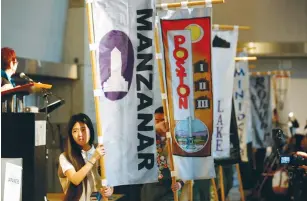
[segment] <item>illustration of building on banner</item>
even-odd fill
[[[205,78],[201,78],[203,79],[200,79],[196,81],[195,82],[195,91],[209,91],[209,81]]]
[[[128,83],[124,78],[122,75],[122,61],[121,52],[115,47],[111,52],[111,75],[107,81],[105,82],[103,86],[104,92],[128,92]]]
[[[200,97],[196,99],[195,100],[195,108],[198,109],[210,109],[210,100],[207,96],[203,96],[201,97]]]
[[[197,62],[194,64],[194,73],[204,73],[206,72],[207,74],[208,70],[208,62],[205,60],[201,60]]]

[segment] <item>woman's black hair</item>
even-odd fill
[[[90,132],[90,138],[88,143],[91,147],[92,146],[94,141],[95,136],[94,129],[91,119],[85,114],[81,113],[74,115],[70,118],[68,125],[68,135],[64,153],[67,159],[74,167],[76,171],[79,171],[85,164],[85,162],[83,158],[81,153],[82,151],[82,147],[81,147],[77,144],[73,138],[72,134],[72,130],[75,124],[78,122],[86,124]],[[71,182],[69,186],[65,196],[64,201],[78,201],[80,198],[83,192],[83,182],[85,186],[85,189],[87,189],[87,177],[85,177],[83,181],[78,185],[77,186],[72,183]]]

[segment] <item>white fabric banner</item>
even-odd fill
[[[92,48],[96,48],[97,77],[98,83],[102,90],[102,93],[97,92],[96,95],[101,95],[100,100],[100,114],[102,122],[101,126],[104,136],[103,141],[106,149],[105,166],[108,185],[113,186],[154,182],[158,180],[158,173],[156,161],[156,149],[154,123],[154,119],[153,115],[154,111],[153,103],[154,95],[153,73],[154,59],[154,41],[155,1],[151,0],[114,0],[110,1],[102,0],[97,0],[93,2],[93,15],[95,44],[90,44]]]
[[[213,30],[212,33],[212,38],[213,42],[212,47],[212,67],[213,81],[214,123],[212,141],[212,150],[214,159],[226,158],[230,157],[230,124],[231,120],[232,98],[233,85],[234,79],[233,75],[235,70],[235,60],[238,37],[238,30],[227,31]]]
[[[277,126],[283,130],[290,137],[291,137],[291,133],[289,132],[288,121],[289,121],[288,116],[291,111],[290,108],[290,101],[289,92],[291,79],[290,76],[291,75],[284,72],[286,74],[275,75],[272,77],[273,93],[274,102],[273,109],[277,109],[277,118],[278,124]]]
[[[205,79],[210,77],[210,93],[211,91],[211,72],[207,69],[211,67],[211,63],[205,62],[211,60],[211,47],[210,43],[211,39],[210,35],[211,31],[211,8],[192,8],[190,9],[166,10],[159,11],[158,15],[162,21],[158,21],[159,27],[161,27],[159,40],[163,57],[164,75],[169,80],[165,84],[167,92],[169,111],[169,116],[174,130],[173,141],[173,155],[176,173],[178,178],[185,180],[202,179],[207,179],[215,177],[214,161],[211,155],[211,138],[212,132],[208,132],[208,126],[212,131],[212,115],[208,114],[212,103],[208,98],[202,95],[208,93],[208,80]],[[175,48],[176,42],[174,37],[176,33],[183,38],[178,41],[180,47]],[[184,63],[180,64],[176,70],[176,57],[180,58],[184,57]],[[177,95],[181,95],[189,90],[185,102],[177,101],[183,97]],[[186,85],[189,89],[175,92],[179,85]],[[195,78],[202,74],[205,76],[201,79],[197,80]],[[208,112],[204,115],[200,115],[202,111]],[[174,54],[175,49],[178,49],[177,55]],[[203,122],[204,119],[211,123]],[[184,76],[182,80],[177,79]],[[189,136],[185,137],[188,132]],[[212,98],[212,94],[208,97]]]
[[[169,55],[170,55],[174,54],[172,52],[175,48],[176,45],[173,42],[175,37],[173,36],[183,36],[185,41],[181,43],[181,48],[185,48],[190,54],[192,52],[191,41],[191,37],[190,30],[178,30],[174,31],[167,31],[169,46]],[[187,104],[188,104],[187,108],[183,108],[180,110],[174,110],[174,120],[178,121],[181,120],[185,120],[190,117],[194,117],[194,93],[192,89],[189,94],[187,100],[188,98]],[[183,65],[181,66],[184,66],[186,70],[186,76],[182,79],[183,83],[187,83],[187,85],[192,86],[194,85],[193,72],[193,68],[188,68],[193,65],[192,62],[192,57],[187,57]],[[172,77],[176,77],[178,73],[178,68],[176,64],[177,63],[176,59],[175,59],[170,60],[170,61]],[[180,102],[180,98],[178,94],[177,90],[173,90],[172,93],[174,105],[175,108],[179,108]],[[174,89],[178,87],[177,86],[181,84],[179,79],[173,79],[172,82],[172,86]],[[181,39],[176,39],[179,40]]]
[[[253,130],[251,129],[250,98],[250,93],[249,89],[250,85],[249,76],[248,61],[240,61],[236,63],[234,78],[234,84],[233,93],[235,106],[235,110],[237,118],[238,131],[240,144],[240,148],[241,160],[244,162],[248,162],[247,147],[249,130]],[[247,57],[246,53],[243,52],[238,55],[240,57]]]
[[[272,121],[271,98],[271,93],[270,88],[271,90],[270,82],[271,76],[250,76],[250,87],[251,103],[252,107],[251,111],[253,131],[253,148],[267,148],[268,146],[272,146],[272,135],[271,137],[272,129]]]

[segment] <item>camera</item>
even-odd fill
[[[307,159],[302,156],[298,155],[295,153],[293,153],[289,155],[285,155],[284,150],[284,148],[287,143],[286,137],[281,129],[273,129],[272,134],[273,139],[277,154],[277,157],[279,157],[279,164],[282,165],[287,165],[286,169],[288,173],[289,179],[289,193],[293,199],[293,200],[297,201],[301,201],[306,200],[307,192],[307,174],[305,170],[301,168],[300,167],[300,166],[307,165]]]
[[[300,166],[307,165],[307,159],[303,158],[305,157],[295,155],[294,153],[293,155],[289,156],[280,156],[280,164],[282,165],[287,164],[291,166]]]
[[[299,167],[297,166],[307,165],[307,159],[301,156],[299,156],[294,153],[290,155],[282,155],[283,148],[286,144],[286,137],[281,129],[273,129],[273,137],[274,143],[276,147],[278,153],[280,157],[280,161],[279,161],[281,165],[285,165],[286,164],[292,166]]]

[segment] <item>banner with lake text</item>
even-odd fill
[[[233,89],[235,65],[235,59],[237,46],[238,36],[238,29],[228,31],[218,30],[212,30],[212,76],[214,100],[213,102],[214,112],[214,123],[212,139],[212,148],[213,156],[215,160],[220,159],[225,159],[230,157],[230,128],[231,122]]]

